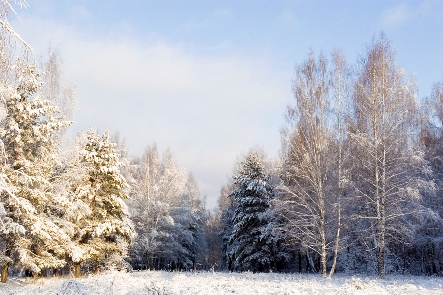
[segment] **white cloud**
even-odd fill
[[[112,131],[119,130],[134,154],[141,155],[146,145],[156,142],[161,150],[170,147],[184,167],[195,175],[203,194],[208,194],[208,204],[214,207],[221,185],[225,183],[237,155],[255,145],[262,145],[272,155],[276,155],[279,147],[279,128],[283,122],[283,113],[291,95],[289,82],[292,72],[282,73],[275,70],[267,57],[232,54],[199,56],[185,50],[183,45],[158,42],[148,43],[140,42],[129,36],[96,36],[38,18],[27,18],[26,23],[20,24],[17,29],[30,44],[35,46],[35,52],[45,52],[49,40],[60,49],[64,62],[65,80],[77,82],[78,88],[79,111],[75,129],[84,130],[91,126]]]
[[[229,18],[233,16],[233,11],[231,9],[223,8],[217,8],[214,14],[216,17],[225,18]]]
[[[411,12],[409,8],[406,4],[401,4],[397,6],[389,9],[383,13],[383,16],[382,23],[387,26],[399,26],[403,24],[409,20],[412,16]]]
[[[424,17],[428,17],[432,14],[437,13],[441,10],[441,1],[429,0],[421,1],[414,6],[406,3],[402,3],[394,7],[388,9],[382,13],[381,24],[385,27],[400,27],[412,21],[415,21]]]
[[[296,19],[293,13],[289,10],[283,10],[277,18],[277,22],[281,23],[285,25],[293,25],[296,21]]]
[[[70,13],[72,18],[75,18],[89,21],[90,20],[91,20],[93,16],[91,14],[87,9],[87,8],[81,5],[77,6],[75,6]]]

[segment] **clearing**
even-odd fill
[[[0,284],[0,294],[10,295],[15,294],[39,294],[43,295],[104,294],[108,295],[115,294],[123,295],[152,294],[158,295],[163,294],[171,295],[176,294],[267,294],[319,294],[323,295],[332,294],[436,294],[443,295],[443,281],[442,277],[390,276],[384,280],[380,280],[372,276],[354,276],[338,274],[332,279],[322,279],[319,275],[311,274],[283,274],[271,273],[265,274],[214,272],[192,272],[138,271],[129,273],[114,271],[110,271],[101,274],[86,276],[79,279],[65,278],[41,278],[36,281],[29,278],[10,278],[7,284]]]

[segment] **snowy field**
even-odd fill
[[[390,276],[385,280],[379,280],[373,277],[352,277],[339,274],[332,279],[323,279],[317,275],[305,274],[260,274],[244,273],[178,272],[148,271],[128,273],[123,273],[115,271],[94,276],[90,276],[79,279],[61,278],[42,278],[35,282],[28,278],[11,278],[7,284],[0,284],[0,294],[38,294],[45,295],[104,294],[108,295],[115,294],[127,295],[148,294],[246,294],[320,294],[324,295],[331,294],[438,294],[443,295],[443,277]]]

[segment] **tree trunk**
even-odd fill
[[[322,197],[320,200],[320,207],[321,205],[320,212],[320,218],[321,216],[320,225],[321,246],[320,257],[320,264],[319,268],[321,269],[322,277],[326,279],[327,273],[327,251],[326,246],[327,240],[326,242],[325,223],[325,215],[324,211],[325,207],[324,202]]]
[[[308,259],[309,264],[311,267],[313,272],[316,273],[317,271],[317,267],[316,269],[315,264],[308,250],[306,251],[307,257],[307,261]]]
[[[1,283],[5,283],[7,282],[8,274],[9,263],[5,263],[2,267],[1,276]]]
[[[378,272],[380,279],[384,279],[385,275],[384,255],[384,237],[379,241],[379,245],[377,247],[377,264]]]
[[[94,274],[98,274],[99,270],[99,263],[97,259],[94,263]]]
[[[74,269],[75,267],[74,273],[74,277],[77,278],[81,277],[81,271],[80,262],[76,262],[75,264],[74,262]]]
[[[321,265],[322,277],[326,278],[327,276],[327,259],[326,244],[322,244],[321,251],[321,258],[320,256]]]
[[[339,204],[339,216],[338,218],[339,222],[336,234],[334,249],[333,263],[329,273],[329,278],[332,278],[333,274],[334,274],[337,262],[338,253],[339,247],[340,231],[341,227],[341,220],[340,213],[341,215],[340,208],[340,202]]]
[[[302,271],[302,264],[301,266],[302,260],[302,256],[300,250],[299,251],[298,255],[299,261],[298,265],[299,273],[303,272]]]
[[[385,274],[385,229],[383,224],[379,224],[377,230],[377,243],[376,247],[377,263],[377,270],[380,278],[384,280]],[[382,223],[382,220],[377,222]]]

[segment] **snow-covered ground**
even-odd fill
[[[7,284],[0,284],[0,294],[32,294],[53,295],[58,294],[62,295],[85,294],[123,294],[127,295],[146,294],[265,294],[319,294],[323,295],[332,294],[438,294],[443,295],[443,278],[437,277],[391,276],[384,280],[380,280],[372,277],[336,275],[333,279],[323,279],[317,275],[305,274],[262,274],[244,273],[178,272],[149,271],[126,273],[114,271],[98,275],[84,277],[80,279],[62,278],[44,278],[34,281],[30,279],[14,278],[10,279]]]

